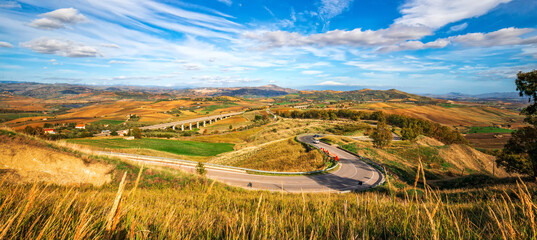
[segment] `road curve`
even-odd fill
[[[383,182],[384,176],[380,171],[374,168],[353,155],[335,147],[321,142],[317,144],[313,143],[313,135],[298,136],[298,140],[315,146],[319,148],[323,148],[338,156],[340,160],[340,166],[338,169],[328,173],[312,175],[286,176],[276,175],[266,175],[250,174],[245,172],[229,169],[222,168],[218,169],[214,168],[206,168],[207,173],[207,177],[230,185],[248,189],[291,192],[334,192],[357,191],[364,190],[378,185]],[[135,161],[181,168],[188,171],[195,171],[195,166],[166,161],[166,162],[150,160],[147,156],[139,155],[135,158],[131,157],[125,157],[131,160]]]

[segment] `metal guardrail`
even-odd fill
[[[322,170],[302,172],[286,172],[268,171],[253,169],[230,166],[208,163],[204,163],[204,166],[209,168],[224,169],[236,170],[240,171],[266,174],[285,175],[305,175],[316,174],[330,171],[336,168],[339,164],[339,163],[329,168]],[[107,155],[141,159],[141,158],[150,159],[154,159],[166,162],[172,162],[187,165],[196,166],[199,162],[194,161],[178,159],[162,157],[152,156],[146,156],[133,154],[113,152],[95,151],[95,153]]]

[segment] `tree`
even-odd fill
[[[416,140],[416,138],[420,135],[420,131],[416,125],[415,124],[411,124],[406,127],[402,128],[401,133],[402,140],[407,140],[412,141],[412,142]]]
[[[392,134],[390,130],[387,125],[383,122],[378,122],[377,127],[370,136],[373,140],[373,142],[374,146],[381,149],[390,145],[392,138]]]
[[[233,128],[234,127],[230,124],[229,126],[229,130],[232,130]]]
[[[26,126],[23,131],[25,133],[29,135],[35,135],[36,133],[35,129],[30,126]]]
[[[196,171],[199,175],[203,175],[202,176],[206,174],[206,171],[203,163],[202,162],[198,162],[197,166],[196,167]]]
[[[134,127],[131,132],[131,135],[134,136],[135,139],[141,139],[142,137],[142,130],[140,128],[136,127]]]
[[[525,127],[518,130],[513,133],[511,138],[504,147],[504,149],[496,161],[499,166],[503,166],[508,172],[514,172],[523,174],[532,175],[537,179],[537,128],[532,126]]]
[[[527,96],[530,103],[526,108],[522,109],[521,114],[526,115],[525,121],[532,125],[520,129],[512,133],[512,138],[508,141],[503,150],[496,160],[497,164],[504,167],[509,172],[514,172],[531,175],[537,180],[537,70],[533,70],[532,72],[522,73],[524,72],[519,72],[515,81],[520,96]]]
[[[384,122],[386,121],[386,117],[384,113],[385,112],[380,111],[376,111],[372,113],[370,118],[373,120],[377,120],[379,122]]]
[[[337,115],[333,112],[332,111],[329,115],[329,119],[332,120],[337,120],[338,119]]]
[[[516,90],[519,91],[519,96],[528,96],[528,102],[531,104],[522,110],[520,113],[526,115],[526,122],[533,125],[537,127],[537,70],[532,70],[534,71],[523,73],[524,72],[519,72],[515,81],[517,88]]]

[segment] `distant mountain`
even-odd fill
[[[425,96],[427,96],[442,99],[452,100],[465,101],[514,101],[518,102],[528,100],[524,97],[520,97],[518,92],[498,92],[479,94],[472,95],[454,92],[445,94],[435,95],[430,94]]]
[[[385,90],[381,90],[361,89],[363,90],[347,91],[333,91],[329,90],[319,91],[300,91],[298,96],[319,101],[339,100],[348,101],[363,102],[386,101],[393,101],[426,102],[433,102],[434,99],[404,92],[395,89]]]
[[[113,93],[117,98],[128,99],[158,99],[167,98],[175,96],[228,96],[251,97],[271,97],[285,95],[298,92],[294,89],[284,88],[274,85],[268,85],[256,87],[208,88],[178,89],[161,87],[127,86],[96,86],[84,85],[62,84],[49,84],[41,83],[4,81],[0,83],[0,92],[5,94],[31,97],[45,99],[67,97],[71,97],[79,95],[86,96],[95,96],[105,93]]]
[[[288,88],[284,88],[274,85],[264,85],[266,86],[252,87],[242,87],[220,88],[201,88],[182,90],[188,92],[192,95],[211,96],[230,96],[253,97],[272,97],[285,95],[298,92],[297,90]]]

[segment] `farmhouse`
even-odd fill
[[[78,124],[74,127],[77,129],[85,129],[86,125],[85,127],[85,124]]]
[[[44,133],[47,134],[56,134],[55,130],[53,129],[52,129],[46,128],[48,129],[44,129]]]

